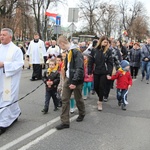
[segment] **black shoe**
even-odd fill
[[[70,124],[61,124],[55,127],[57,130],[60,130],[71,127],[68,125]]]
[[[40,112],[43,112],[43,114],[47,114],[48,112],[48,111],[44,109]]]
[[[121,105],[121,109],[124,110],[126,110],[126,105],[122,103]]]
[[[118,101],[118,106],[121,106],[121,101]]]
[[[78,122],[79,122],[83,121],[84,117],[84,115],[79,115],[76,120]]]
[[[35,80],[42,80],[42,78],[38,78]]]
[[[4,133],[5,132],[7,128],[1,127],[0,128],[0,135]]]
[[[31,78],[30,81],[35,81],[35,79]]]
[[[59,110],[57,107],[56,108],[55,107],[53,111],[55,111]]]

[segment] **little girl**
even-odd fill
[[[43,80],[45,84],[45,88],[46,92],[45,97],[45,105],[43,110],[42,111],[45,115],[48,112],[49,108],[49,104],[51,97],[52,97],[54,105],[54,111],[58,110],[58,100],[56,96],[57,96],[57,88],[60,81],[60,75],[58,71],[58,65],[57,67],[56,62],[55,60],[51,60],[50,58],[49,62],[49,66],[48,70],[44,72]]]
[[[88,75],[88,65],[87,67],[88,63],[88,56],[84,55],[84,77],[83,92],[83,99],[86,100],[88,96],[90,96],[91,89],[93,80],[93,73],[92,75]]]

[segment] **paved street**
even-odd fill
[[[8,129],[6,133],[0,136],[0,150],[8,149],[10,150],[14,150],[18,149],[23,150],[27,149],[32,150],[99,150],[149,150],[150,144],[150,86],[145,81],[141,82],[141,76],[139,75],[138,79],[134,80],[133,87],[130,89],[128,97],[129,104],[127,107],[127,111],[123,111],[117,106],[116,95],[115,89],[111,90],[110,96],[108,102],[103,104],[103,112],[98,112],[96,107],[97,97],[96,95],[91,95],[91,98],[85,101],[86,107],[86,115],[84,121],[79,123],[75,121],[77,115],[77,111],[73,114],[70,115],[71,120],[70,129],[66,129],[61,131],[57,131],[54,127],[60,123],[59,116],[61,112],[61,109],[55,113],[53,110],[53,103],[51,100],[49,113],[45,115],[41,113],[44,103],[44,85],[40,86],[34,93],[32,93],[21,101],[19,102],[21,107],[22,113],[18,121],[12,127]],[[29,80],[32,74],[32,70],[25,69],[22,73],[22,78],[20,86],[20,91],[19,98],[25,95],[34,89],[43,82],[41,81],[36,81],[32,82]]]

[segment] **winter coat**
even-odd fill
[[[43,77],[42,78],[45,84],[47,92],[48,91],[53,90],[57,90],[58,85],[60,81],[60,73],[57,71],[52,71],[50,74],[46,71],[45,70]],[[53,85],[52,83],[51,87],[47,87],[49,86],[45,83],[48,81],[50,81],[48,80],[53,81]]]
[[[106,53],[103,53],[103,50],[101,50],[97,48],[95,50],[94,48],[91,52],[88,63],[88,74],[92,74],[93,72],[93,74],[102,75],[111,75],[113,67],[112,53],[110,49],[107,50]]]
[[[117,79],[116,86],[117,89],[128,89],[128,86],[131,85],[132,85],[132,79],[131,75],[129,71],[125,72],[125,74],[122,73],[122,71],[118,70],[115,75],[111,76],[111,80],[113,80]]]
[[[69,80],[70,84],[77,85],[82,84],[84,81],[84,69],[83,56],[81,52],[78,49],[74,48],[76,49],[71,49],[72,53],[72,57],[71,60],[69,67]],[[65,72],[67,71],[68,57],[66,57],[65,62]]]
[[[114,65],[116,70],[118,70],[120,68],[120,64],[121,60],[122,60],[120,51],[116,48],[115,47],[111,47],[112,53],[113,63]]]
[[[139,49],[135,50],[133,47],[130,51],[130,66],[135,67],[140,67],[141,55],[141,50]]]
[[[124,46],[122,46],[120,50],[122,54],[122,59],[124,60],[128,59],[127,58],[128,53],[126,47]]]
[[[141,57],[142,61],[146,61],[143,59],[148,58],[149,60],[147,61],[150,61],[150,51],[150,45],[146,44],[145,46],[144,44],[141,50]]]

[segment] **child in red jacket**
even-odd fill
[[[129,88],[132,86],[132,78],[130,73],[129,70],[130,69],[129,62],[125,60],[123,60],[122,62],[121,60],[120,66],[121,64],[121,68],[119,68],[115,75],[109,76],[107,76],[107,79],[113,80],[117,79],[116,85],[117,91],[117,95],[118,105],[121,106],[122,110],[126,110],[126,104],[128,104],[127,100],[127,96]]]

